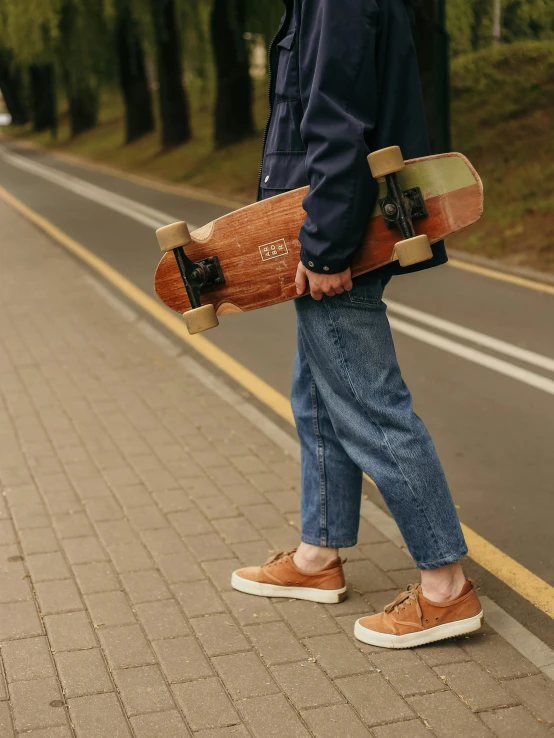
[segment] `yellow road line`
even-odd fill
[[[111,266],[65,234],[47,220],[32,210],[0,186],[0,198],[40,228],[56,241],[95,270],[118,289],[129,299],[161,323],[174,334],[246,389],[255,397],[288,422],[294,424],[291,408],[288,399],[227,354],[201,336],[190,336],[180,318],[173,314],[137,287]],[[554,587],[538,577],[471,529],[462,525],[469,549],[469,555],[473,560],[543,612],[554,618]]]
[[[554,286],[526,278],[495,270],[491,268],[473,264],[456,258],[449,258],[448,265],[458,269],[478,274],[483,276],[512,284],[548,294],[554,295]]]

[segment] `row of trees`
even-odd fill
[[[249,70],[249,38],[263,38],[267,46],[284,8],[279,0],[27,0],[0,0],[0,88],[14,123],[23,124],[31,120],[35,131],[57,128],[59,94],[65,97],[73,136],[97,125],[101,87],[119,85],[124,103],[126,142],[132,142],[155,128],[154,95],[157,91],[162,146],[169,147],[188,141],[192,135],[187,87],[192,80],[204,94],[215,94],[214,115],[215,144],[221,147],[253,134],[252,82]],[[441,28],[445,9],[452,53],[457,55],[489,45],[501,26],[501,40],[511,41],[523,38],[548,38],[554,35],[554,3],[550,0],[421,0],[416,9],[422,26],[431,25],[418,34],[444,34]]]

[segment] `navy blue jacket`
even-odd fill
[[[405,159],[429,155],[428,135],[416,55],[412,34],[410,3],[405,0],[285,0],[286,11],[270,50],[270,115],[266,130],[258,196],[262,199],[309,184],[310,190],[303,203],[306,215],[299,237],[302,246],[301,259],[306,267],[318,273],[336,273],[348,268],[353,253],[360,244],[377,197],[377,185],[371,176],[366,157],[370,151],[399,144]],[[434,258],[408,269],[401,269],[396,263],[385,268],[394,274],[437,265],[447,260],[444,243],[433,245]]]

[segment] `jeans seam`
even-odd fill
[[[387,449],[394,463],[400,472],[412,496],[413,501],[420,513],[427,521],[431,533],[434,539],[438,551],[444,558],[444,553],[438,539],[430,520],[420,502],[404,472],[403,468],[396,458],[388,440],[387,436],[381,425],[372,416],[369,410],[361,400],[357,394],[350,376],[337,329],[333,317],[329,301],[324,299],[324,303],[328,313],[331,327],[336,339],[338,349],[342,367],[354,398],[372,422],[378,428]]]
[[[325,464],[324,445],[323,438],[320,431],[319,424],[317,393],[315,382],[312,377],[311,382],[312,412],[312,416],[314,431],[317,442],[317,450],[318,464],[320,479],[320,541],[319,545],[323,546],[327,546],[327,493],[325,473]]]

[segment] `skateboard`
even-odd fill
[[[174,223],[157,230],[156,234],[163,256],[156,270],[154,284],[157,295],[167,306],[183,314],[189,333],[193,334],[218,326],[218,315],[240,313],[297,298],[295,279],[301,246],[298,237],[305,213],[301,205],[309,187],[303,187],[247,206],[225,215],[190,233],[185,222]],[[461,153],[449,153],[404,161],[400,149],[394,146],[371,153],[367,158],[372,174],[379,184],[379,197],[371,214],[365,235],[351,262],[352,275],[357,276],[397,260],[401,266],[409,266],[432,258],[431,244],[476,222],[483,212],[483,188],[477,172]]]

